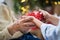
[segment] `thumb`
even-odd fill
[[[22,16],[23,18],[23,22],[28,22],[33,20],[33,17],[31,16]]]
[[[32,21],[33,19],[33,17],[29,16],[28,16],[24,19],[27,21]]]

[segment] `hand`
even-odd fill
[[[31,27],[29,26],[34,25],[32,22],[27,22],[31,20],[32,19],[21,19],[19,20],[18,20],[8,27],[8,30],[11,35],[13,35],[15,32],[20,31],[24,33],[28,31]]]
[[[40,26],[44,23],[32,16],[22,16],[23,18],[32,19],[31,22],[33,22],[39,29],[40,27]]]
[[[42,10],[38,10],[42,12],[45,19],[46,19],[50,18],[48,17],[52,15],[50,14],[46,11]]]
[[[31,20],[35,25],[35,27],[39,28],[34,30],[30,29],[30,33],[38,37],[39,38],[41,38],[43,40],[44,39],[41,33],[40,27],[42,24],[42,22],[34,17],[32,16],[22,16],[22,18],[33,19]]]
[[[43,13],[44,17],[46,20],[46,22],[50,22],[54,25],[57,26],[59,21],[60,20],[56,17],[48,13],[47,11],[41,10]]]

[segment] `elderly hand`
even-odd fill
[[[8,27],[8,30],[11,35],[13,35],[14,33],[18,31],[21,31],[21,32],[26,33],[31,28],[30,26],[32,25],[35,25],[32,22],[30,22],[30,20],[32,20],[32,19],[28,19],[26,18],[26,19],[20,19],[20,20],[18,20]],[[29,22],[28,22],[29,21]]]
[[[47,11],[41,10],[43,13],[43,15],[46,20],[46,22],[50,22],[54,25],[57,26],[59,21],[59,18],[56,17],[48,13]]]
[[[44,22],[42,22],[36,18],[32,16],[22,16],[23,18],[32,19],[31,22],[33,22],[39,29],[40,27],[43,23]]]

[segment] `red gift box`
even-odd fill
[[[41,11],[33,12],[35,11],[31,12],[25,15],[29,16],[33,16],[39,20],[41,21],[44,20],[44,17],[42,12]],[[32,30],[38,29],[35,25],[33,28],[32,26]]]

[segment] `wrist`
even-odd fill
[[[48,15],[46,21],[46,22],[50,22],[54,25],[56,25],[54,26],[58,25],[59,18],[56,17],[52,15]]]
[[[50,20],[53,18],[50,18],[54,15],[47,14],[45,18],[46,18],[46,22],[52,21]]]
[[[15,25],[14,24],[8,27],[9,34],[10,33],[12,35],[18,31]]]
[[[51,19],[49,18],[53,15],[47,14],[45,17],[46,21],[47,19]]]
[[[10,27],[9,26],[8,30],[11,35],[12,35],[16,32],[18,31],[14,29]]]
[[[35,18],[34,18],[33,22],[38,26],[36,27],[40,28],[40,26],[44,23],[39,20]]]

